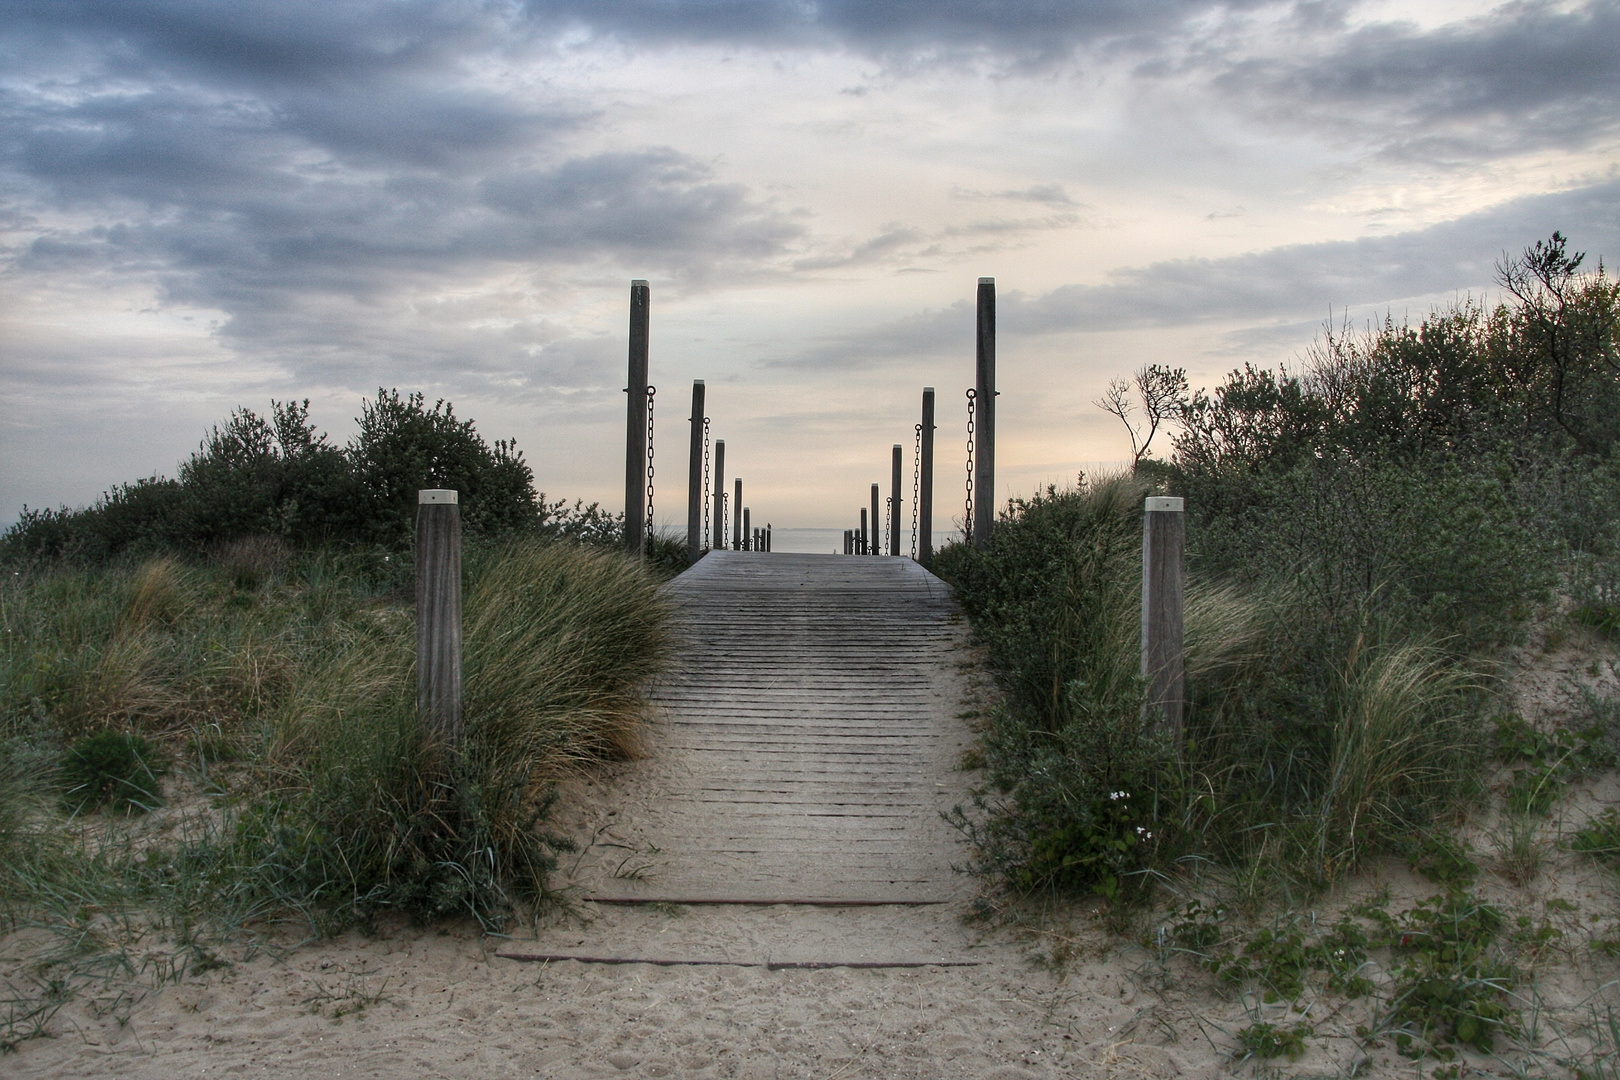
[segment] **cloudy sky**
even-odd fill
[[[1468,293],[1493,297],[1493,263],[1559,228],[1591,258],[1620,259],[1620,0],[1559,3],[1141,0],[0,0],[0,525],[25,505],[83,504],[117,481],[168,473],[231,408],[307,396],[319,424],[346,438],[362,397],[383,385],[449,399],[490,438],[515,436],[547,494],[620,503],[628,280],[651,279],[661,523],[683,514],[685,417],[692,378],[707,379],[710,415],[759,519],[785,526],[843,525],[913,431],[922,385],[940,388],[940,528],[958,513],[964,388],[972,382],[974,283],[994,275],[1000,295],[999,498],[1067,478],[1127,452],[1118,424],[1091,405],[1110,378],[1150,360],[1177,364],[1206,386],[1237,364],[1287,362],[1330,320],[1415,317]]]

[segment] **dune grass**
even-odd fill
[[[0,585],[0,839],[7,868],[3,896],[11,916],[81,926],[87,913],[136,912],[149,922],[220,929],[292,916],[323,932],[386,912],[472,916],[492,927],[545,900],[554,853],[568,842],[545,829],[554,780],[591,761],[633,753],[648,684],[671,654],[670,613],[652,574],[622,557],[569,544],[528,541],[468,550],[465,605],[466,745],[451,752],[429,744],[414,713],[414,628],[407,567],[385,550],[290,552],[272,540],[233,545],[206,563],[162,558],[95,569],[58,568],[15,573]],[[70,822],[61,815],[57,762],[79,740],[101,732],[142,738],[189,800],[163,829],[92,812]]]
[[[1181,865],[1220,865],[1248,878],[1250,890],[1320,886],[1441,818],[1477,784],[1483,762],[1482,676],[1467,659],[1369,614],[1352,623],[1325,617],[1285,575],[1259,584],[1192,580],[1186,622],[1189,708],[1181,751],[1143,722],[1143,689],[1139,675],[1141,502],[1149,487],[1133,478],[1116,477],[1011,503],[987,549],[950,546],[937,557],[935,569],[954,584],[1006,694],[983,734],[987,783],[956,819],[975,844],[980,869],[1014,890],[1097,890],[1110,897],[1146,896],[1152,883]]]

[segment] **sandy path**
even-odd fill
[[[136,1005],[97,1017],[90,1002],[75,1003],[58,1016],[56,1039],[28,1041],[0,1066],[6,1075],[52,1077],[166,1077],[322,1075],[368,1077],[991,1077],[1002,1078],[1090,1075],[1214,1075],[1209,1047],[1120,1046],[1119,1032],[1143,1011],[1134,986],[1116,964],[1094,966],[1067,984],[1030,969],[1007,941],[976,941],[943,909],[752,909],[679,913],[608,910],[588,932],[648,937],[674,932],[718,944],[771,934],[919,932],[918,921],[982,965],[968,968],[781,970],[759,968],[519,963],[496,958],[492,950],[506,943],[471,934],[412,929],[369,940],[355,936],[303,947],[279,959],[266,955],[148,995]],[[554,928],[540,942],[557,945],[581,936],[578,929]]]

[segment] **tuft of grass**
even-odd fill
[[[154,624],[173,624],[184,616],[193,605],[186,573],[172,557],[160,557],[147,562],[138,569],[130,582],[128,599],[123,614],[126,627],[135,629]]]
[[[1498,871],[1504,879],[1519,887],[1526,887],[1539,876],[1545,862],[1548,845],[1541,835],[1542,822],[1534,812],[1514,812],[1510,807],[1493,838],[1497,851],[1496,863]]]
[[[672,607],[651,572],[614,554],[567,546],[526,542],[503,547],[479,574],[468,594],[464,627],[466,703],[470,737],[504,771],[520,760],[540,779],[552,780],[569,767],[588,760],[633,755],[645,710],[649,676],[663,668],[673,653]]]
[[[256,591],[282,574],[290,558],[290,551],[279,537],[264,535],[240,537],[224,545],[216,554],[216,561],[232,584],[238,589],[250,592]]]
[[[1380,844],[1425,823],[1457,789],[1457,781],[1478,767],[1477,728],[1473,708],[1478,678],[1433,648],[1411,642],[1366,650],[1358,638],[1342,675],[1342,693],[1334,713],[1328,769],[1317,810],[1319,857],[1322,867],[1351,866]]]
[[[144,738],[135,734],[104,730],[83,737],[74,742],[63,755],[58,768],[58,781],[62,789],[61,801],[65,812],[74,817],[99,809],[129,814],[145,813],[162,803],[161,778],[166,770],[157,749]]]

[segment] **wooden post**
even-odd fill
[[[984,548],[989,542],[996,509],[994,460],[995,444],[995,339],[996,333],[995,278],[982,277],[978,279],[976,353],[976,380],[974,514],[972,526],[975,547]]]
[[[689,463],[689,481],[687,537],[689,562],[695,563],[700,555],[704,538],[701,534],[703,506],[702,474],[703,428],[705,401],[705,385],[702,379],[693,382]]]
[[[844,542],[844,555],[848,555],[852,554],[852,530],[845,529],[843,538]]]
[[[742,479],[738,476],[734,481],[734,497],[732,509],[732,550],[742,550],[743,535],[742,530]]]
[[[856,554],[864,555],[866,553],[868,532],[867,509],[863,507],[860,511],[860,523],[859,532],[857,540],[857,550]]]
[[[767,522],[764,533],[764,550],[768,553],[772,551],[772,523]]]
[[[903,445],[895,443],[892,448],[889,547],[888,553],[891,557],[900,555],[900,541],[902,510],[901,490]]]
[[[725,517],[724,513],[725,501],[725,440],[716,440],[715,451],[713,525],[713,534],[711,546],[712,550],[725,550]]]
[[[933,481],[933,446],[935,391],[931,386],[923,389],[920,476],[920,489],[918,499],[918,559],[925,566],[931,561],[932,547]]]
[[[743,550],[754,550],[754,534],[752,530],[750,508],[744,506],[743,511],[743,520],[741,534],[744,539]]]
[[[462,684],[461,537],[458,491],[445,489],[421,489],[415,534],[415,597],[417,632],[417,709],[433,740],[446,747],[458,749],[462,741]]]
[[[882,553],[882,521],[879,510],[880,484],[872,483],[870,494],[870,503],[872,527],[871,531],[872,543],[868,550],[869,554],[877,555]]]
[[[647,408],[649,312],[649,286],[646,280],[637,279],[631,282],[629,344],[629,370],[627,392],[627,444],[625,485],[625,550],[633,557],[641,557],[644,552],[646,527]]]
[[[1184,594],[1184,503],[1182,497],[1152,497],[1146,498],[1143,539],[1142,676],[1147,686],[1146,709],[1180,745],[1185,699],[1183,638]]]

